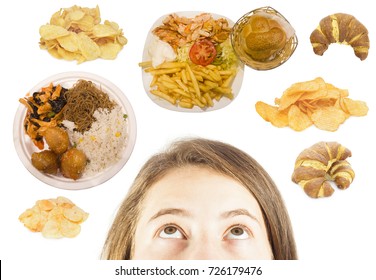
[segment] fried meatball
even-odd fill
[[[38,152],[34,152],[31,157],[31,161],[33,166],[37,169],[45,173],[52,174],[56,174],[58,170],[59,165],[58,161],[58,157],[53,151],[49,150],[43,150],[45,151]]]
[[[85,154],[80,150],[76,148],[72,148],[68,150],[61,156],[60,161],[60,170],[63,176],[69,178],[76,180],[80,178],[85,167],[87,163],[87,158]]]
[[[63,128],[57,127],[49,127],[44,133],[44,137],[50,149],[57,154],[60,155],[67,151],[69,147],[70,141],[69,143],[69,138],[68,134]]]

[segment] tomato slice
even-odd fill
[[[214,44],[210,41],[206,39],[196,41],[192,46],[189,53],[189,56],[192,62],[199,65],[206,66],[212,63],[214,60],[217,54]]]

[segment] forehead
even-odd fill
[[[256,199],[247,188],[237,181],[227,176],[218,173],[207,168],[191,166],[173,169],[152,185],[147,194],[143,203],[143,210],[152,212],[159,208],[174,207],[184,208],[192,212],[211,213],[230,210],[237,208],[244,208],[251,212],[256,216],[262,220],[262,216],[261,211]]]

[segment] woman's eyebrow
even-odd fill
[[[167,208],[159,210],[155,215],[153,215],[149,220],[149,222],[156,219],[161,216],[166,215],[174,215],[183,216],[185,217],[190,216],[189,212],[186,210],[178,208]]]
[[[222,219],[223,218],[228,218],[243,215],[247,216],[254,220],[258,223],[260,224],[260,222],[256,217],[256,216],[252,214],[247,210],[243,208],[238,208],[240,209],[236,209],[228,211],[227,211],[221,214]]]

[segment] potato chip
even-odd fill
[[[93,27],[92,32],[93,36],[94,36],[97,38],[110,37],[117,36],[119,31],[116,29],[115,29],[110,25],[102,24],[98,24]]]
[[[63,235],[60,230],[59,223],[58,221],[54,219],[49,219],[45,224],[41,232],[44,238],[62,238],[63,236]]]
[[[294,105],[293,104],[288,112],[288,125],[293,129],[296,131],[301,131],[307,128],[312,125],[312,120],[304,113],[300,110],[298,106]]]
[[[58,238],[67,237],[71,238],[77,236],[81,230],[80,224],[86,220],[88,216],[88,214],[68,199],[64,197],[59,197],[55,199],[50,199],[38,200],[32,208],[26,210],[19,216],[19,220],[32,232],[41,232],[45,238]]]
[[[368,107],[366,103],[363,101],[356,101],[349,98],[344,98],[343,100],[346,110],[350,115],[357,116],[363,116],[367,115],[368,111]]]
[[[66,36],[70,34],[70,31],[69,31],[64,28],[60,26],[52,25],[42,25],[39,30],[40,36],[45,40],[51,40],[56,39],[60,37]]]
[[[85,16],[85,12],[81,10],[72,10],[67,13],[66,19],[69,21],[79,21]]]
[[[83,56],[86,60],[92,60],[98,58],[100,55],[100,49],[98,45],[93,41],[86,34],[81,32],[82,33],[78,33],[78,48]]]
[[[272,123],[274,126],[279,127],[284,127],[288,125],[288,116],[283,111],[279,111],[277,106],[272,106],[263,102],[260,101],[256,103],[256,110],[261,117],[265,120]]]
[[[121,48],[122,47],[118,44],[109,42],[103,45],[99,45],[100,51],[100,57],[104,59],[115,59]]]
[[[81,229],[80,225],[78,224],[65,219],[61,221],[60,228],[60,233],[65,237],[71,238],[75,237],[80,233]]]
[[[127,41],[117,23],[107,20],[101,25],[100,11],[98,5],[94,8],[79,7],[75,5],[69,8],[61,9],[52,15],[49,24],[41,26],[39,32],[41,37],[39,42],[41,49],[46,49],[54,58],[69,60],[75,60],[79,63],[97,58],[110,59],[115,59]]]
[[[320,129],[328,131],[336,131],[342,123],[346,120],[347,116],[343,111],[337,108],[333,107],[326,107],[315,110],[311,116],[312,121],[314,125]]]
[[[363,101],[356,101],[348,98],[349,94],[348,90],[338,88],[331,84],[327,83],[320,77],[309,81],[296,83],[287,89],[280,98],[275,98],[275,107],[259,101],[256,104],[256,110],[263,119],[267,121],[278,127],[288,126],[297,131],[301,131],[307,128],[313,123],[317,128],[329,131],[336,131],[341,124],[350,116],[365,116],[368,112],[368,105]],[[286,118],[287,116],[287,124],[285,125]],[[276,111],[281,113],[279,116]],[[276,124],[276,119],[279,123]]]
[[[67,51],[72,52],[76,52],[79,50],[78,43],[79,45],[79,40],[76,33],[72,32],[70,32],[70,34],[66,36],[58,38],[57,37],[57,41],[61,48],[62,48]]]

